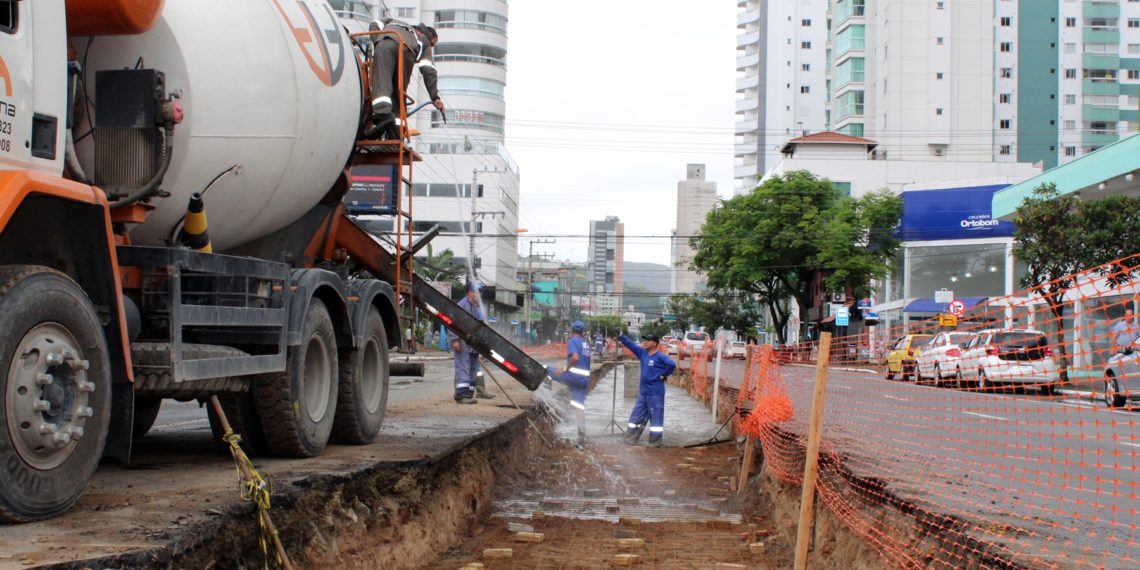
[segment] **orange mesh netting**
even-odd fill
[[[1140,286],[1131,282],[1140,257],[1134,256],[1010,296],[986,299],[962,310],[956,324],[936,318],[862,329],[860,333],[833,338],[827,380],[818,487],[820,503],[875,548],[890,565],[909,568],[1139,568],[1137,497],[1140,478],[1140,340]],[[766,346],[755,350],[740,386],[738,430],[759,439],[767,468],[783,482],[801,482],[819,346],[803,343],[778,349]]]

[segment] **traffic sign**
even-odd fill
[[[948,327],[952,328],[957,326],[957,316],[952,314],[939,314],[939,326],[944,327]]]
[[[835,307],[835,322],[836,326],[849,326],[849,309],[845,306],[840,305]]]
[[[861,309],[866,309],[871,307],[873,303],[871,298],[865,298],[858,301],[857,307]]]
[[[953,316],[959,317],[963,315],[966,308],[964,302],[960,300],[955,300],[949,303],[948,310]]]

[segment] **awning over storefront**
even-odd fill
[[[903,312],[910,313],[939,313],[946,310],[948,304],[942,303],[938,303],[932,298],[919,298],[910,302],[904,307]],[[967,309],[985,301],[988,297],[963,297],[963,298],[954,299],[963,303]]]

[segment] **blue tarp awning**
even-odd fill
[[[948,304],[940,303],[936,303],[933,298],[918,298],[907,304],[902,312],[911,313],[939,313],[946,310]],[[962,301],[967,309],[985,301],[988,297],[962,297],[954,300]]]

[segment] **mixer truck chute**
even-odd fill
[[[419,158],[410,144],[405,120],[398,140],[357,141],[366,128],[367,48],[344,33],[324,0],[0,0],[0,44],[0,247],[0,521],[36,520],[62,513],[80,496],[102,456],[129,461],[132,433],[143,434],[156,417],[161,399],[195,400],[217,395],[247,444],[276,454],[303,457],[319,454],[331,437],[343,443],[369,444],[379,431],[387,403],[389,350],[398,348],[407,308],[417,304],[466,338],[472,347],[533,390],[546,375],[542,366],[417,277],[412,270],[413,224],[396,224],[396,235],[382,241],[356,226],[344,203],[354,165],[385,166],[396,186],[393,216],[411,221],[412,164]],[[211,251],[194,241],[208,214]]]

